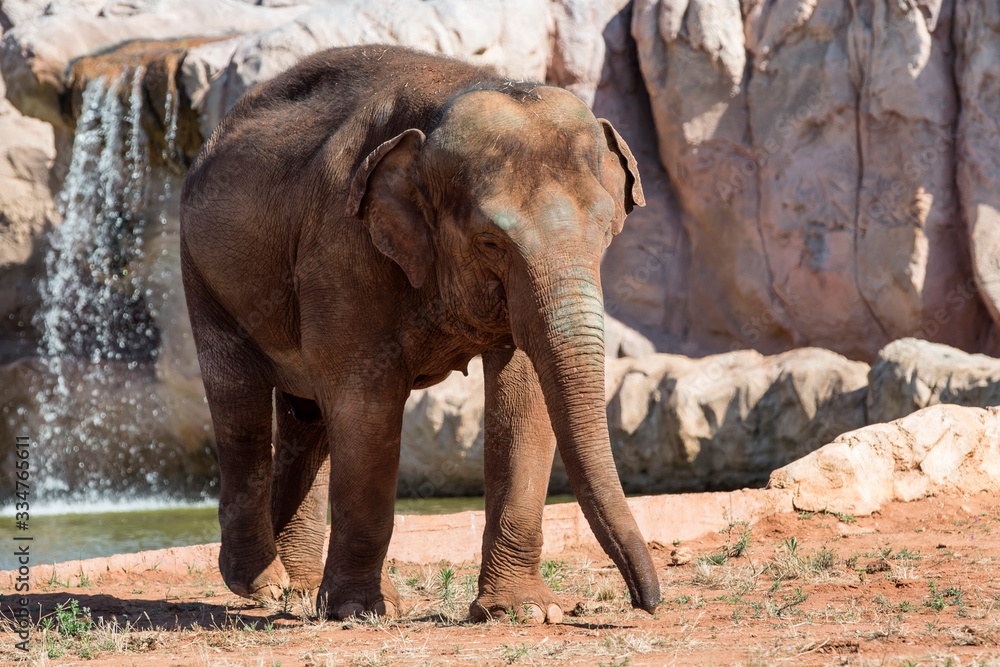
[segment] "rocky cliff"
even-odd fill
[[[2,361],[33,355],[44,333],[38,284],[45,284],[46,233],[61,220],[52,193],[64,188],[89,83],[121,80],[120,99],[148,141],[149,187],[162,211],[155,233],[145,228],[133,268],[143,292],[137,302],[159,348],[147,361],[142,390],[183,424],[156,424],[157,438],[188,442],[170,449],[206,476],[205,433],[190,435],[206,420],[176,267],[176,178],[238,96],[308,53],[331,46],[378,42],[404,44],[493,66],[508,75],[566,86],[616,125],[638,159],[648,206],[634,211],[603,259],[603,283],[609,318],[609,355],[641,356],[608,392],[622,474],[630,488],[706,488],[757,482],[774,467],[864,422],[871,404],[889,415],[903,408],[864,394],[863,374],[880,349],[897,338],[913,336],[975,353],[1000,351],[1000,75],[1000,7],[992,0],[610,0],[344,0],[340,2],[212,0],[6,0],[0,8],[0,60],[7,100],[0,107],[0,300],[9,316],[0,321]],[[454,468],[436,491],[476,490],[480,473],[462,463],[478,437],[473,377],[443,389],[451,398],[436,400],[433,389],[412,399],[404,439],[445,448],[426,460],[404,457],[403,485],[412,490],[425,486],[440,459]],[[6,429],[24,426],[34,379],[7,390]],[[725,370],[718,393],[690,393],[688,377],[698,365]],[[879,383],[894,381],[897,365],[920,366],[895,352],[877,361]],[[694,356],[729,352],[702,361],[647,355],[655,351]],[[455,411],[462,415],[445,443],[439,435]],[[24,362],[9,377],[30,377],[38,365]],[[780,354],[805,345],[828,349],[824,352]]]

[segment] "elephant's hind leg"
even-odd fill
[[[271,390],[266,387],[205,378],[205,387],[215,429],[221,477],[219,512],[222,540],[219,561],[221,574],[228,587],[237,595],[260,600],[280,599],[289,582],[287,574],[279,558],[272,531],[270,515],[270,497],[272,458],[270,438],[271,422]]]
[[[483,354],[486,387],[484,456],[485,470],[486,522],[483,541],[483,559],[479,580],[479,594],[469,609],[473,619],[482,621],[505,616],[512,610],[520,618],[533,622],[559,623],[562,618],[560,601],[544,583],[540,573],[542,538],[542,515],[555,447],[555,439],[537,377],[529,359],[521,350],[491,350]]]
[[[200,275],[191,265],[186,246],[182,245],[185,291],[207,399],[214,424],[221,480],[219,504],[219,518],[222,536],[219,563],[221,574],[228,587],[236,594],[260,600],[279,599],[288,583],[288,576],[278,556],[270,519],[271,466],[272,384],[267,377],[267,366],[259,352],[201,282]]]
[[[271,501],[271,514],[277,550],[290,578],[290,588],[298,593],[312,597],[320,586],[323,570],[323,552],[329,492],[330,451],[327,441],[326,427],[318,407],[314,402],[277,392],[275,399],[277,430],[273,467]]]

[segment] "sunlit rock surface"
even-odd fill
[[[869,373],[868,414],[870,423],[889,422],[931,405],[942,404],[955,404],[969,406],[1000,406],[1000,359],[980,354],[969,354],[951,347],[911,338],[894,341],[880,351]]]
[[[864,426],[867,364],[854,362],[826,350],[810,348],[767,357],[750,350],[694,359],[664,353],[635,358],[608,358],[606,386],[611,447],[626,492],[699,491],[763,485],[771,471],[833,440],[838,434]],[[449,487],[460,493],[479,493],[482,489],[483,426],[482,367],[478,362],[470,365],[469,378],[455,372],[439,385],[411,393],[404,417],[401,489],[408,494],[429,496]],[[571,487],[557,455],[551,490],[565,493]]]
[[[877,424],[844,434],[831,443],[772,474],[768,487],[776,489],[792,489],[794,507],[800,510],[841,512],[849,514],[870,514],[889,501],[909,501],[944,493],[970,494],[1000,491],[1000,408],[975,408],[951,405],[935,405],[886,424]]]
[[[1000,9],[991,1],[905,3],[831,0],[491,0],[474,6],[457,0],[373,2],[60,0],[5,2],[0,9],[0,63],[12,105],[0,103],[0,298],[10,316],[0,324],[0,351],[13,385],[5,391],[6,428],[45,437],[75,469],[52,488],[117,488],[105,466],[131,445],[160,453],[121,470],[174,470],[136,485],[193,494],[212,487],[212,440],[179,281],[176,197],[184,170],[212,129],[241,94],[308,53],[330,46],[377,42],[409,45],[494,66],[507,75],[567,86],[617,127],[638,159],[648,206],[632,213],[602,262],[609,358],[634,357],[609,364],[609,419],[620,472],[628,490],[718,488],[760,482],[775,467],[867,421],[886,418],[951,394],[923,389],[890,404],[891,388],[930,374],[964,386],[959,402],[990,402],[960,356],[900,357],[892,346],[876,361],[866,391],[863,365],[819,350],[778,354],[799,346],[819,346],[867,363],[894,338],[915,336],[973,352],[997,353],[1000,160],[998,156]],[[414,495],[464,493],[481,488],[481,377],[473,366],[468,379],[456,376],[411,398],[404,425],[401,490]],[[85,96],[103,81],[101,134],[87,134]],[[95,205],[110,183],[129,196]],[[723,377],[691,383],[709,368],[726,369]],[[117,452],[99,463],[78,453]],[[557,461],[554,486],[566,487]],[[118,141],[120,157],[103,148]],[[72,223],[90,216],[94,227]]]
[[[886,0],[852,3],[835,0],[635,0],[632,27],[658,133],[660,154],[684,211],[682,220],[692,248],[687,320],[692,336],[706,343],[749,345],[766,352],[806,345],[824,346],[854,358],[871,359],[877,350],[895,338],[913,335],[973,351],[996,350],[995,323],[976,290],[985,295],[995,280],[996,195],[1000,177],[995,146],[997,88],[994,56],[998,47],[996,2],[899,3]],[[966,228],[973,230],[974,281]]]

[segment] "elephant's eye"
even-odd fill
[[[475,243],[478,248],[490,257],[498,257],[503,254],[504,248],[499,238],[493,234],[483,233],[475,236]]]

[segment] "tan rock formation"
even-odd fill
[[[864,426],[867,365],[822,349],[804,349],[768,358],[749,350],[697,359],[659,353],[639,358],[608,358],[606,385],[611,446],[626,491],[690,491],[760,485],[774,469],[809,452],[844,432]],[[403,495],[476,494],[482,491],[482,452],[483,382],[481,364],[477,361],[470,365],[468,378],[456,372],[439,385],[411,393],[404,416],[400,486]],[[570,490],[566,474],[557,454],[550,488],[561,492]]]
[[[994,320],[1000,322],[1000,186],[1000,79],[997,75],[997,63],[1000,58],[1000,5],[990,0],[964,0],[955,4],[955,69],[960,109],[956,152],[958,193],[971,245],[975,282]]]
[[[60,126],[73,125],[73,119],[64,117],[60,98],[68,89],[67,73],[70,63],[80,57],[111,48],[136,39],[174,39],[196,34],[204,36],[260,31],[288,21],[309,10],[308,6],[276,7],[260,7],[236,0],[215,0],[208,2],[193,0],[178,0],[167,7],[154,3],[113,11],[117,3],[109,2],[113,10],[105,11],[105,6],[95,3],[82,5],[53,3],[50,13],[22,23],[4,35],[0,63],[8,88],[7,97],[22,113]]]
[[[696,491],[762,485],[770,471],[817,448],[840,433],[865,424],[864,403],[867,365],[814,347],[766,357],[752,351],[740,351],[698,359],[659,354],[637,359],[623,359],[611,362],[608,375],[609,429],[620,477],[626,489],[646,488],[659,491]],[[561,470],[557,467],[554,484],[559,482]]]
[[[911,338],[896,340],[881,350],[869,373],[868,410],[869,423],[889,422],[931,405],[942,404],[954,404],[977,407],[1000,406],[1000,359],[980,354],[969,354],[948,346]]]
[[[952,60],[952,34],[962,33],[970,52],[960,72],[964,133],[983,138],[996,135],[996,117],[981,113],[997,91],[988,64],[998,41],[983,2],[961,9],[960,20],[982,15],[975,31],[952,30],[952,3],[897,3],[884,0],[852,4],[833,0],[791,0],[769,3],[731,0],[637,0],[632,24],[644,77],[652,100],[661,157],[685,211],[683,222],[691,241],[691,289],[688,318],[692,331],[720,343],[748,345],[764,351],[803,345],[821,345],[855,358],[871,358],[878,348],[897,337],[915,334],[968,349],[980,349],[992,325],[979,300],[960,293],[971,277],[955,186],[956,152],[951,138],[959,120]],[[976,152],[962,148],[971,197],[993,202],[999,171],[985,146]],[[981,256],[996,260],[985,239]],[[976,208],[990,230],[989,211]],[[990,282],[987,260],[980,283]],[[974,111],[965,114],[967,96]]]
[[[59,220],[50,186],[50,172],[55,156],[53,129],[47,123],[23,116],[3,97],[4,85],[0,77],[0,311],[5,315],[0,322],[0,358],[21,355],[34,338],[32,321],[37,289],[33,280],[43,268],[39,242],[40,236]]]
[[[938,404],[887,424],[876,424],[843,435],[824,447],[776,471],[771,476],[768,488],[792,490],[794,508],[807,511],[827,510],[852,514],[870,514],[892,500],[909,501],[941,493],[973,494],[984,491],[997,492],[1000,488],[1000,408],[983,409]]]

